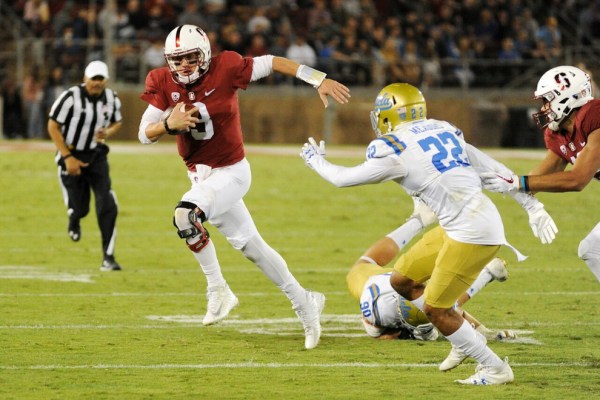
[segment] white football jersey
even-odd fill
[[[383,333],[386,328],[394,328],[401,327],[403,319],[399,312],[399,299],[400,295],[393,289],[390,283],[390,278],[391,272],[388,273],[375,275],[370,277],[366,283],[360,299],[360,306],[364,325],[368,335],[374,337],[378,337]]]
[[[334,165],[322,158],[313,163],[316,172],[330,182],[339,187],[350,186],[393,180],[402,186],[410,195],[420,198],[435,212],[441,225],[451,239],[465,243],[491,245],[507,244],[502,221],[497,209],[490,199],[482,193],[482,184],[477,172],[471,165],[463,132],[448,122],[431,119],[426,119],[403,124],[395,131],[373,140],[368,146],[364,163],[350,168]]]

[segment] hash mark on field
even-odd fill
[[[439,364],[435,363],[358,363],[266,363],[246,362],[241,363],[201,364],[153,364],[155,365],[115,364],[79,365],[52,365],[54,364],[22,366],[14,365],[0,365],[0,370],[63,370],[86,369],[139,369],[143,370],[152,369],[262,369],[285,368],[321,368],[325,369],[342,368],[366,368],[370,369],[377,368],[438,368]],[[565,362],[545,362],[517,363],[511,362],[511,367],[546,367],[550,368],[563,367],[580,368],[593,367],[597,367],[597,363]]]
[[[6,266],[0,266],[0,279],[33,279],[53,281],[68,282],[93,283],[92,274],[77,274],[61,272],[52,272],[46,271],[44,267],[26,266],[16,266],[8,265]]]

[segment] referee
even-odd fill
[[[92,61],[85,69],[83,84],[69,88],[56,99],[50,111],[48,125],[48,132],[57,149],[55,160],[58,166],[59,181],[69,218],[68,234],[73,241],[79,241],[81,237],[80,219],[89,214],[91,190],[94,194],[97,218],[102,238],[103,261],[101,267],[101,271],[118,271],[122,269],[115,259],[114,254],[118,208],[115,194],[112,190],[107,156],[109,149],[105,143],[106,139],[116,134],[122,125],[121,102],[114,91],[106,87],[109,76],[107,65],[101,61]]]

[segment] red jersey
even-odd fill
[[[228,166],[242,160],[245,155],[237,92],[239,88],[246,89],[251,77],[253,64],[253,58],[244,58],[236,52],[224,51],[212,58],[208,72],[192,85],[186,86],[175,83],[168,67],[151,70],[146,77],[145,92],[139,97],[162,111],[174,106],[179,102],[195,105],[199,109],[201,122],[190,132],[176,136],[178,151],[190,171],[195,171],[195,164],[204,164],[214,168]]]
[[[544,137],[546,148],[552,151],[560,157],[567,161],[568,163],[575,164],[578,155],[586,145],[590,133],[600,128],[600,99],[594,99],[582,106],[579,110],[575,118],[573,132],[570,134],[564,131],[555,132],[547,128],[544,130]],[[595,174],[595,178],[600,180],[600,170]]]

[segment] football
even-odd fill
[[[168,107],[163,113],[161,117],[161,121],[167,120],[173,111],[174,107]],[[194,108],[194,106],[189,104],[185,104],[182,106],[183,110],[180,110],[186,112]],[[190,130],[181,130],[179,131],[175,131],[168,134],[177,135],[182,134],[190,132]],[[191,115],[194,117],[199,118],[199,112],[196,108],[196,111]]]

